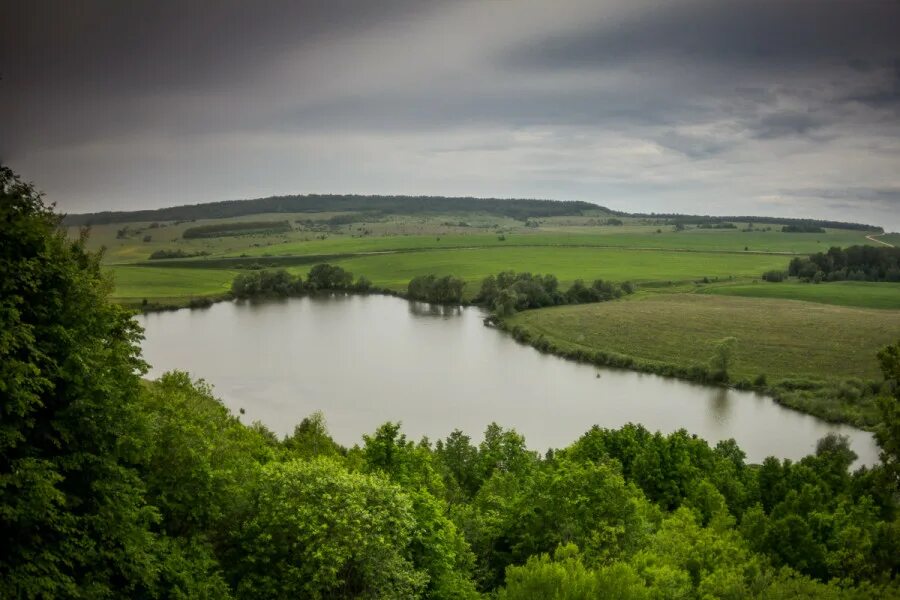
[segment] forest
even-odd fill
[[[254,234],[279,233],[292,230],[289,221],[281,221],[246,221],[234,223],[212,224],[187,228],[182,234],[185,239],[219,237]]]
[[[804,280],[817,282],[853,280],[864,281],[883,281],[896,282],[900,281],[900,248],[881,246],[882,247],[854,245],[846,248],[832,247],[825,253],[820,252],[812,254],[807,257],[796,257],[789,262],[788,274]]]
[[[711,445],[683,430],[665,436],[632,424],[617,430],[592,428],[568,447],[538,455],[517,432],[492,423],[478,444],[460,430],[441,440],[408,440],[399,423],[387,422],[352,447],[341,447],[330,438],[323,414],[312,414],[281,440],[259,423],[244,424],[214,397],[209,386],[179,371],[148,382],[139,347],[142,334],[130,311],[109,301],[110,285],[100,267],[100,256],[59,230],[60,220],[33,189],[4,168],[0,173],[0,383],[0,521],[4,550],[0,558],[0,597],[277,598],[900,598],[900,522],[897,511],[900,474],[900,341],[882,349],[877,356],[887,385],[878,400],[880,463],[851,471],[855,456],[842,436],[823,437],[813,454],[798,461],[770,459],[751,465],[733,440]],[[322,285],[353,285],[346,271],[324,265],[308,277]]]

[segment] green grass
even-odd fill
[[[900,311],[885,311],[770,299],[727,297],[693,294],[657,294],[631,300],[526,311],[511,318],[508,324],[523,326],[535,335],[542,334],[557,345],[625,355],[639,359],[684,367],[706,363],[713,354],[716,342],[730,336],[737,338],[732,378],[749,378],[765,373],[769,380],[803,378],[834,380],[850,377],[875,378],[879,375],[875,355],[877,349],[900,338]]]
[[[147,259],[153,251],[163,249],[181,249],[187,252],[205,251],[214,256],[240,256],[333,254],[433,248],[454,248],[512,246],[578,246],[740,252],[807,253],[824,250],[831,246],[877,243],[865,239],[865,232],[849,230],[829,230],[823,234],[784,234],[775,226],[771,231],[709,230],[692,228],[676,233],[672,227],[640,224],[632,220],[621,226],[588,226],[589,218],[575,217],[542,220],[539,228],[525,227],[522,221],[476,214],[413,216],[391,216],[377,221],[353,223],[325,232],[303,229],[296,219],[325,220],[340,213],[316,213],[312,214],[263,214],[231,219],[203,220],[178,224],[162,223],[160,227],[149,228],[150,223],[128,223],[130,234],[123,240],[115,235],[124,225],[103,225],[92,228],[90,246],[107,248],[106,259],[108,263],[136,262]],[[284,233],[242,235],[228,238],[183,239],[184,230],[193,227],[257,221],[261,219],[289,220],[295,229]],[[455,226],[460,222],[469,223],[468,227]],[[78,229],[72,228],[69,232],[74,236]],[[148,234],[151,240],[143,241]]]
[[[579,278],[587,280],[600,279],[646,283],[685,282],[704,278],[753,277],[766,270],[784,267],[785,256],[767,254],[690,252],[586,247],[512,246],[412,251],[366,255],[347,258],[333,255],[327,257],[327,262],[340,265],[357,276],[365,275],[378,286],[396,290],[405,290],[409,280],[418,275],[453,275],[465,279],[469,298],[476,293],[481,281],[489,275],[508,269],[556,275],[564,286]],[[224,291],[236,272],[231,265],[224,269],[218,268],[216,257],[189,259],[192,268],[179,267],[176,260],[159,261],[161,265],[119,265],[111,267],[119,275],[115,296],[126,298],[189,296],[208,295]],[[314,262],[297,255],[297,260],[304,263],[289,267],[291,260],[283,261],[292,273],[305,275]]]
[[[765,270],[782,267],[786,258],[776,255],[712,253],[572,247],[499,247],[461,250],[438,250],[365,256],[331,261],[358,275],[365,275],[377,285],[393,289],[404,289],[412,277],[425,274],[454,275],[467,281],[467,293],[474,293],[484,277],[506,270],[524,271],[556,275],[564,286],[579,278],[587,280],[600,279],[642,282],[675,282],[708,277],[744,277],[757,275]],[[303,274],[309,267],[296,267],[294,271]]]
[[[126,301],[139,301],[145,298],[149,300],[170,300],[183,299],[198,296],[210,296],[222,294],[229,290],[237,271],[121,266],[107,268],[108,272],[112,275],[114,282],[113,300]]]
[[[703,293],[719,295],[748,297],[792,299],[836,305],[883,309],[900,309],[900,283],[872,282],[836,282],[817,284],[790,282],[773,283],[759,282],[754,284],[746,284],[711,286],[703,290]]]
[[[832,230],[826,234],[784,234],[780,232],[752,232],[705,230],[692,230],[676,233],[669,230],[657,235],[652,227],[632,227],[624,233],[618,227],[604,227],[590,228],[577,227],[566,230],[546,230],[530,231],[523,228],[503,233],[504,241],[497,232],[486,233],[482,231],[439,233],[432,235],[386,235],[378,237],[353,237],[346,235],[331,235],[326,239],[298,239],[266,246],[246,248],[240,252],[230,252],[231,256],[243,253],[250,255],[313,254],[348,253],[427,248],[450,248],[528,246],[580,246],[738,252],[749,252],[796,253],[809,253],[826,250],[830,247],[873,243],[858,232]]]

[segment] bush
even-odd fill
[[[780,270],[771,270],[762,274],[762,279],[769,282],[782,282],[787,276],[787,272]]]

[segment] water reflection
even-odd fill
[[[712,388],[710,392],[710,415],[716,423],[723,424],[729,419],[731,412],[731,404],[729,391],[725,388]]]
[[[431,304],[426,302],[410,301],[406,304],[408,304],[410,314],[417,317],[446,317],[444,318],[458,317],[462,315],[463,307],[458,305],[449,305]]]
[[[401,420],[409,438],[442,438],[458,427],[476,440],[492,420],[520,431],[534,450],[567,446],[593,425],[615,428],[632,421],[666,433],[682,428],[712,442],[734,437],[752,462],[770,455],[795,459],[814,451],[816,441],[832,430],[849,436],[861,462],[874,463],[878,457],[871,434],[850,427],[836,426],[784,408],[753,393],[695,385],[652,375],[572,363],[515,342],[510,336],[482,324],[484,314],[476,308],[430,306],[387,296],[322,295],[276,301],[220,303],[205,311],[179,311],[146,315],[141,319],[147,333],[143,348],[153,376],[178,368],[208,380],[231,410],[246,409],[245,422],[259,420],[282,436],[313,411],[323,410],[336,441],[349,446],[387,420]]]

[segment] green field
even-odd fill
[[[631,221],[622,226],[587,226],[585,217],[543,220],[538,228],[524,226],[522,222],[500,217],[469,215],[393,216],[377,222],[360,222],[320,231],[312,231],[296,221],[307,219],[322,220],[332,217],[338,213],[316,213],[312,214],[264,214],[232,219],[200,220],[151,228],[149,223],[129,223],[125,238],[117,238],[117,232],[127,226],[118,224],[96,226],[91,229],[91,247],[107,247],[106,261],[119,263],[146,260],[153,251],[163,249],[182,249],[188,252],[203,250],[215,256],[239,256],[331,254],[433,248],[523,246],[583,246],[740,252],[807,253],[855,244],[878,244],[865,238],[864,232],[832,229],[823,234],[784,234],[775,226],[770,231],[712,230],[692,228],[677,232],[670,226],[646,225]],[[269,220],[290,220],[296,228],[291,232],[268,235],[250,235],[200,239],[183,239],[183,231],[191,227],[231,222]],[[70,228],[70,234],[75,235],[78,228]],[[453,223],[467,223],[465,228]]]
[[[119,266],[108,269],[115,286],[112,296],[114,300],[129,301],[146,299],[151,300],[165,300],[169,301],[199,296],[219,295],[228,291],[237,272],[226,270],[212,270]]]
[[[772,283],[761,282],[750,284],[711,286],[703,290],[704,293],[729,296],[791,299],[838,305],[882,309],[900,309],[900,283],[876,282],[836,282],[817,284],[788,282]]]
[[[644,220],[625,218],[622,226],[605,225],[597,216],[549,217],[527,226],[521,221],[486,214],[396,215],[332,227],[321,225],[339,213],[255,214],[235,219],[208,219],[179,223],[140,223],[95,226],[91,231],[90,246],[105,248],[104,263],[117,275],[115,297],[129,302],[135,299],[176,302],[200,296],[216,296],[226,291],[236,269],[249,267],[255,259],[273,261],[297,274],[304,274],[314,262],[333,262],[388,289],[403,290],[413,276],[428,274],[461,276],[467,283],[466,295],[474,296],[483,277],[507,269],[555,274],[564,286],[576,279],[631,280],[652,288],[708,279],[746,285],[707,288],[708,293],[796,298],[828,303],[890,308],[896,305],[892,288],[880,287],[856,293],[849,288],[825,287],[814,290],[785,284],[778,292],[751,284],[764,270],[785,268],[792,255],[859,243],[876,244],[859,231],[830,229],[821,234],[783,234],[777,225],[745,232],[746,224],[738,223],[738,229],[703,229],[690,226],[680,232],[670,225],[649,224]],[[295,227],[291,232],[194,239],[183,239],[185,229],[216,223],[287,219]],[[182,260],[147,261],[155,250],[181,250],[187,253],[205,252],[209,256]],[[218,263],[227,258],[243,261],[241,265]]]
[[[708,362],[719,340],[729,336],[737,338],[733,370],[733,377],[752,378],[762,373],[772,380],[785,378],[840,379],[851,377],[874,378],[880,376],[874,354],[881,347],[900,338],[900,312],[854,308],[774,299],[744,298],[694,294],[659,294],[626,301],[550,308],[523,312],[510,318],[509,325],[520,325],[559,344],[617,353],[645,360],[687,367]]]
[[[482,279],[491,274],[506,270],[555,274],[564,287],[576,279],[648,282],[679,282],[703,278],[752,277],[768,269],[783,267],[786,258],[776,255],[686,252],[572,247],[502,247],[504,248],[444,250],[375,255],[332,261],[357,274],[364,274],[377,284],[394,289],[403,289],[413,276],[425,274],[452,274],[467,281],[468,291],[475,292]]]

